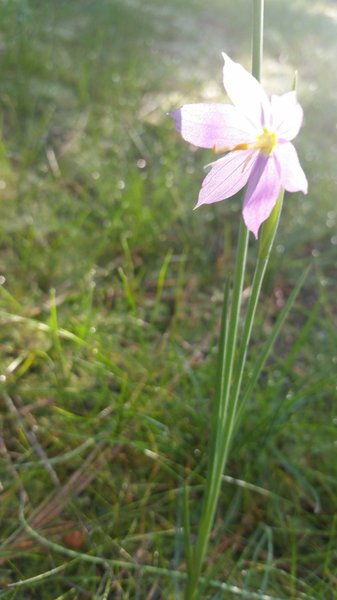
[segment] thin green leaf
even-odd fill
[[[291,293],[286,303],[272,329],[263,349],[256,362],[247,388],[240,403],[237,414],[235,427],[237,428],[240,421],[246,405],[251,396],[254,387],[260,375],[271,352],[274,344],[287,317],[294,304],[302,286],[308,274],[310,267],[308,267],[301,275],[295,287]]]

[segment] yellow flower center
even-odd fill
[[[273,151],[278,142],[276,133],[264,127],[262,133],[257,136],[255,141],[251,143],[240,143],[233,147],[217,147],[215,144],[213,147],[213,152],[217,154],[231,151],[240,150],[258,150],[269,156]]]
[[[272,153],[274,149],[277,144],[277,136],[275,132],[273,132],[266,128],[264,128],[262,134],[258,135],[256,141],[253,145],[254,148],[258,149],[268,155]]]

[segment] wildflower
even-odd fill
[[[227,55],[223,54],[224,61],[223,78],[224,87],[233,104],[208,103],[198,104],[188,104],[172,113],[178,130],[186,141],[198,147],[211,148],[216,154],[225,153],[225,156],[210,164],[211,170],[203,181],[196,208],[203,204],[211,204],[231,197],[247,184],[243,206],[243,217],[247,227],[257,238],[260,226],[269,216],[277,200],[281,187],[290,192],[300,191],[307,193],[307,179],[300,165],[296,150],[291,142],[299,132],[303,118],[303,111],[297,100],[295,90],[279,96],[273,95],[269,100],[259,82],[239,64],[232,61]]]

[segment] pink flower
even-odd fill
[[[211,148],[216,154],[225,152],[225,156],[210,164],[211,170],[203,181],[196,207],[224,200],[232,196],[248,183],[245,194],[243,208],[243,217],[247,227],[257,237],[260,226],[269,216],[277,200],[281,187],[290,192],[300,191],[307,193],[308,186],[306,177],[300,165],[296,150],[291,142],[299,132],[303,118],[303,111],[297,100],[296,92],[292,91],[279,96],[273,95],[269,100],[259,82],[239,64],[232,61],[227,55],[223,54],[224,61],[223,78],[224,87],[233,104],[188,104],[172,113],[178,130],[186,141],[198,147]]]

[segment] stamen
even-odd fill
[[[264,127],[262,133],[257,136],[255,141],[248,143],[240,143],[232,147],[219,147],[213,144],[212,150],[215,154],[219,154],[226,153],[232,151],[245,151],[250,149],[254,150],[258,150],[268,155],[272,154],[274,149],[277,144],[277,137],[276,133]]]
[[[212,152],[216,154],[225,153],[231,150],[231,148],[229,147],[218,147],[215,145],[213,145]]]
[[[246,143],[241,143],[237,145],[232,149],[235,150],[246,150],[250,148],[250,144]]]
[[[266,128],[264,128],[262,133],[258,136],[254,145],[258,149],[268,155],[272,154],[274,149],[277,144],[277,136],[275,132],[273,132]]]
[[[212,151],[216,154],[225,153],[231,151],[241,150],[245,150],[250,149],[251,145],[247,143],[241,143],[233,147],[218,147],[215,145],[213,146]]]

